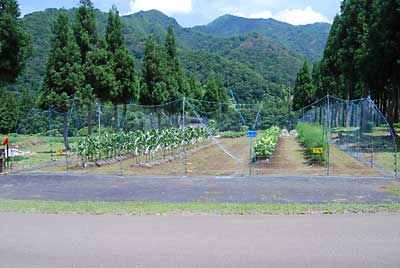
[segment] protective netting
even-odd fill
[[[115,105],[96,103],[90,105],[72,104],[66,113],[54,109],[44,110],[33,108],[20,123],[17,132],[11,136],[12,159],[11,172],[110,174],[146,176],[236,176],[259,175],[284,175],[307,176],[313,175],[356,176],[397,175],[397,153],[396,136],[385,118],[370,98],[352,101],[347,101],[328,96],[292,114],[273,113],[268,103],[238,103],[232,93],[232,98],[223,103],[209,102],[186,98],[161,105],[147,106],[133,104],[125,105]]]
[[[304,108],[291,114],[291,123],[296,132],[289,133],[289,131],[281,136],[276,150],[273,155],[262,164],[259,173],[266,175],[319,175],[342,176],[380,176],[384,175],[397,176],[397,146],[395,133],[381,112],[370,98],[348,101],[329,96],[327,96]]]
[[[252,124],[260,104],[237,104],[232,100],[222,103],[200,101],[187,98],[160,105],[148,106],[132,104],[126,105],[104,105],[96,102],[91,105],[72,105],[67,112],[60,112],[53,109],[45,110],[33,108],[19,125],[17,132],[12,138],[13,155],[12,160],[12,172],[57,173],[80,173],[134,175],[190,176],[194,175],[221,176],[244,175],[248,173],[249,165],[249,141],[246,137],[249,126],[244,125],[244,118],[248,118],[249,125]]]

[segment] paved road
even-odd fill
[[[269,203],[325,203],[329,202],[344,203],[387,203],[400,202],[395,196],[382,190],[382,186],[389,185],[392,181],[391,179],[353,178],[326,178],[322,177],[304,178],[287,177],[283,178],[251,178],[229,179],[203,178],[191,178],[123,177],[107,175],[17,175],[0,177],[0,199],[34,199],[68,201],[132,201],[189,202],[246,202]]]
[[[55,215],[0,214],[0,268],[49,268],[158,267],[286,267],[350,268],[387,267],[398,268],[400,263],[400,214],[352,215],[268,216],[110,216]]]

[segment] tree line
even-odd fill
[[[388,119],[389,123],[392,125],[400,120],[400,11],[400,2],[396,0],[344,0],[341,5],[341,12],[334,19],[322,60],[314,64],[311,72],[306,62],[298,74],[294,92],[293,107],[299,109],[328,94],[336,96],[347,100],[370,96]]]
[[[44,109],[49,109],[64,114],[64,123],[63,132],[66,148],[70,148],[68,141],[68,119],[67,114],[73,105],[87,108],[87,123],[89,136],[93,133],[92,105],[96,102],[118,105],[132,103],[148,105],[158,105],[182,98],[185,96],[198,99],[217,102],[224,102],[227,97],[227,90],[219,80],[218,75],[212,72],[203,86],[195,73],[186,74],[181,66],[177,56],[177,47],[172,27],[169,27],[165,41],[161,42],[157,36],[149,35],[145,44],[141,70],[136,70],[135,60],[125,45],[125,39],[122,29],[122,21],[115,5],[109,10],[105,36],[100,36],[98,32],[94,6],[91,0],[81,0],[72,23],[65,12],[60,12],[53,26],[53,37],[51,41],[51,48],[46,68],[46,73],[35,104]],[[14,82],[22,70],[29,55],[29,37],[24,30],[19,19],[20,15],[17,0],[0,0],[0,18],[1,28],[9,29],[18,41],[6,40],[1,36],[0,80],[3,85]],[[11,118],[0,122],[2,127],[0,131],[5,132],[15,131],[17,119],[15,115],[12,122]],[[7,108],[11,111],[19,111],[14,104]],[[9,44],[10,49],[6,51],[7,46],[2,44]],[[10,59],[2,56],[7,55]]]

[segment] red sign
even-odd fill
[[[9,139],[7,135],[2,142],[2,145],[6,145],[9,144]]]

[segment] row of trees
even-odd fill
[[[209,101],[221,102],[225,101],[227,95],[226,90],[215,73],[210,73],[207,83],[203,86],[195,74],[186,77],[177,56],[177,47],[173,31],[170,26],[164,43],[160,42],[157,37],[149,36],[145,44],[142,62],[141,75],[136,70],[135,60],[126,47],[121,18],[115,6],[110,10],[104,36],[99,36],[94,7],[91,0],[81,0],[79,6],[75,11],[75,20],[71,23],[66,12],[60,12],[53,26],[52,46],[47,63],[46,74],[41,87],[38,102],[39,107],[64,114],[63,133],[66,150],[70,149],[68,141],[68,112],[74,107],[87,107],[87,123],[89,136],[93,131],[92,114],[94,102],[109,103],[115,105],[115,127],[119,128],[117,105],[132,103],[138,103],[146,105],[160,105],[186,96]],[[0,65],[1,81],[14,82],[23,67],[29,52],[28,38],[20,24],[18,6],[16,0],[0,0],[2,26],[6,24],[14,33],[19,42],[11,40],[6,44],[1,37],[2,42],[0,48],[1,58]],[[163,112],[176,112],[169,105]],[[14,130],[16,126],[8,127],[3,132]],[[5,16],[5,12],[13,14]],[[9,55],[9,59],[2,55]],[[13,20],[7,21],[10,16]]]
[[[299,73],[296,86],[299,90],[295,91],[294,107],[298,109],[327,94],[334,95],[348,100],[363,97],[370,95],[392,124],[400,121],[400,36],[399,32],[400,26],[400,2],[396,0],[344,0],[341,6],[341,14],[335,17],[322,60],[314,64],[312,74],[305,65]]]
[[[47,64],[46,73],[41,90],[39,101],[41,108],[50,108],[58,112],[64,113],[64,122],[63,133],[66,150],[70,149],[68,141],[68,117],[67,113],[73,105],[81,106],[85,105],[88,110],[88,133],[92,135],[92,104],[95,99],[104,102],[108,101],[116,105],[138,100],[139,94],[138,79],[136,75],[135,62],[125,46],[121,20],[115,5],[108,14],[108,22],[104,38],[97,35],[96,21],[93,4],[90,0],[81,0],[80,5],[76,12],[75,22],[71,30],[67,14],[62,11],[54,24],[52,46]]]

